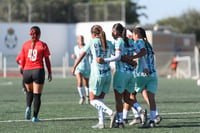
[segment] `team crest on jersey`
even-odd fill
[[[18,39],[17,38],[17,37],[14,32],[15,32],[13,28],[9,28],[7,32],[7,35],[5,37],[5,44],[7,48],[12,49],[16,47]]]

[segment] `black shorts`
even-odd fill
[[[44,69],[33,69],[29,70],[24,70],[23,76],[24,82],[24,83],[29,84],[33,82],[40,84],[44,84],[45,77],[45,73]]]

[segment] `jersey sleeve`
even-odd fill
[[[21,52],[17,55],[16,60],[17,64],[20,64],[21,60]]]
[[[92,39],[89,43],[84,46],[83,52],[87,52],[86,53],[90,52],[90,48],[92,44]]]
[[[145,46],[144,41],[140,40],[139,40],[135,43],[137,43],[137,48],[140,49],[145,48]]]
[[[48,47],[47,44],[44,43],[44,57],[46,57],[50,56],[50,52]]]

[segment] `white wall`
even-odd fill
[[[15,58],[20,51],[24,42],[30,39],[30,34],[29,36],[30,28],[35,25],[36,25],[40,27],[41,31],[41,38],[40,40],[45,42],[48,44],[51,54],[51,58],[52,66],[61,66],[62,64],[62,58],[67,52],[70,56],[73,52],[73,48],[76,44],[76,36],[79,35],[83,35],[85,39],[86,44],[88,43],[91,38],[90,31],[91,27],[95,24],[97,24],[101,25],[106,34],[108,40],[113,40],[112,36],[111,35],[112,25],[118,22],[91,22],[89,23],[85,23],[67,24],[37,23],[0,23],[0,52],[2,52],[4,56],[12,56],[12,62],[15,62]],[[5,39],[8,34],[8,29],[10,28],[14,29],[14,34],[17,38],[16,47],[12,48],[8,48],[5,44]],[[73,65],[73,61],[70,57],[69,64],[69,66]],[[125,23],[121,22],[120,23],[124,25],[124,24]],[[8,62],[9,64],[9,59]]]

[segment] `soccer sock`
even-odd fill
[[[123,109],[123,119],[128,119],[129,110]]]
[[[118,119],[118,123],[123,123],[123,112],[118,112],[117,115]]]
[[[85,87],[85,92],[87,97],[89,97],[89,88],[87,87]]]
[[[33,92],[28,91],[26,97],[27,108],[28,107],[30,107],[30,109],[32,104],[33,98]]]
[[[96,108],[97,110],[101,110],[105,113],[106,113],[111,116],[113,112],[110,108],[105,105],[103,101],[102,103],[102,99],[95,99],[91,101],[90,100],[90,104]]]
[[[156,117],[156,111],[152,111],[151,109],[150,114],[150,121],[154,121]]]
[[[37,118],[39,111],[41,103],[41,94],[34,94],[34,112],[33,116]]]
[[[156,116],[159,115],[158,110],[156,107]]]
[[[131,108],[135,118],[136,118],[140,117],[138,112],[137,111],[133,106],[132,108]]]
[[[104,118],[105,114],[102,110],[98,110],[99,122],[99,124],[104,124]],[[103,104],[104,103],[104,99],[99,99],[99,102],[100,100]]]
[[[78,87],[79,96],[82,98],[84,97],[84,88],[82,87]]]
[[[143,109],[141,107],[137,102],[133,104],[134,109],[135,109],[139,112]]]

